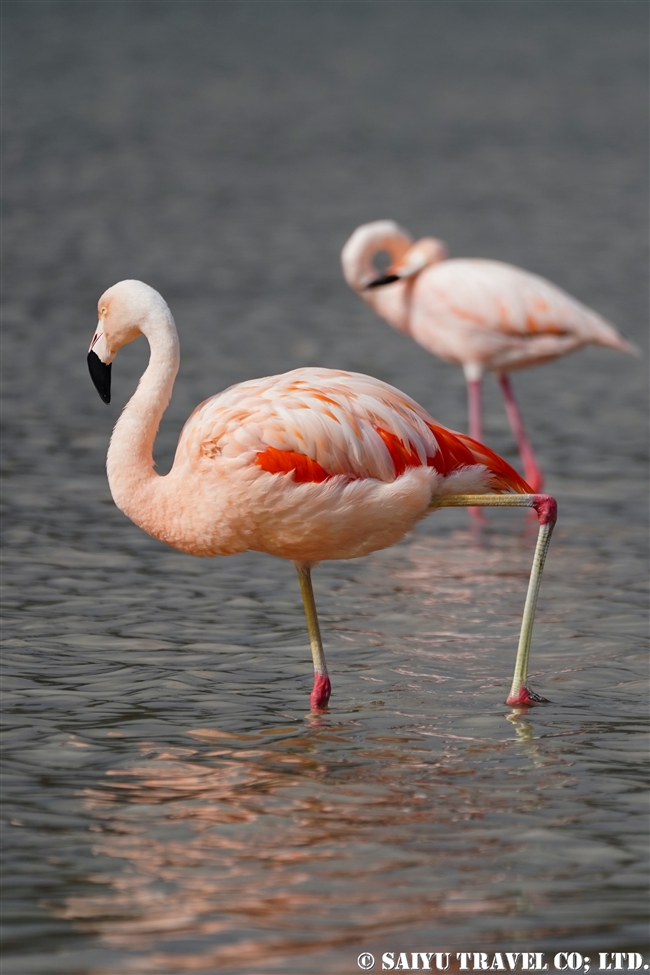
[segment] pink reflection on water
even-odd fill
[[[98,836],[94,851],[103,867],[91,878],[98,885],[96,895],[68,898],[60,914],[82,931],[96,935],[107,948],[131,952],[120,968],[125,972],[162,972],[264,971],[270,957],[275,965],[288,958],[370,943],[390,932],[478,915],[516,915],[517,899],[494,888],[476,887],[476,866],[497,855],[502,841],[489,830],[467,833],[464,825],[503,811],[509,800],[477,786],[449,743],[435,762],[417,746],[418,735],[371,735],[354,751],[353,764],[341,778],[335,765],[321,757],[324,744],[350,745],[352,728],[323,725],[280,730],[279,740],[270,743],[264,735],[235,736],[208,729],[191,733],[197,747],[163,749],[151,742],[139,745],[140,760],[130,768],[108,772],[104,786],[85,790],[85,802]],[[511,747],[512,742],[474,742],[472,760],[478,770],[482,759]],[[539,796],[520,796],[518,807],[542,802]]]

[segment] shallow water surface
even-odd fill
[[[504,707],[534,537],[520,512],[477,543],[457,513],[443,513],[399,547],[356,564],[331,564],[315,575],[334,687],[329,714],[307,714],[310,666],[297,585],[289,566],[255,555],[209,564],[144,545],[97,560],[73,548],[54,550],[33,561],[29,622],[6,649],[6,662],[20,677],[5,686],[5,707],[13,715],[5,749],[14,756],[10,781],[12,881],[33,900],[28,931],[40,944],[63,947],[63,955],[30,955],[12,969],[19,972],[348,971],[359,949],[449,950],[483,946],[592,951],[643,945],[645,705],[643,601],[633,534],[619,529],[616,557],[589,564],[594,548],[574,540],[580,520],[557,534],[545,578],[535,638],[532,684],[553,702],[533,709]]]
[[[99,294],[120,277],[140,277],[162,290],[177,320],[184,359],[155,452],[166,471],[182,422],[200,400],[234,381],[316,363],[372,373],[407,391],[452,429],[466,425],[463,378],[376,319],[342,283],[337,253],[353,227],[365,220],[393,216],[418,235],[436,233],[458,252],[506,259],[546,274],[604,313],[642,345],[646,318],[646,7],[626,2],[581,4],[67,4],[5,4],[5,250],[5,336],[4,805],[5,975],[355,972],[360,951],[645,951],[647,962],[647,606],[646,359],[590,349],[512,380],[560,511],[541,590],[532,654],[532,686],[551,702],[528,710],[506,707],[536,529],[524,511],[491,511],[479,537],[463,511],[439,510],[399,545],[360,561],[323,564],[313,574],[333,689],[329,712],[310,714],[311,659],[294,567],[255,553],[219,560],[195,560],[149,539],[115,510],[102,469],[110,430],[147,360],[143,342],[122,351],[114,367],[114,400],[107,409],[94,392],[84,364]],[[486,440],[513,463],[518,463],[493,379],[486,382]]]

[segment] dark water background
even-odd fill
[[[163,292],[178,322],[184,360],[156,450],[161,470],[168,467],[182,422],[200,400],[233,382],[316,363],[369,372],[406,390],[449,427],[465,428],[465,390],[461,372],[438,362],[377,319],[343,284],[337,257],[348,234],[362,221],[387,217],[447,241],[453,254],[502,258],[547,276],[605,314],[647,351],[647,4],[616,2],[4,3],[4,419],[5,423],[4,718],[5,975],[155,973],[349,973],[362,950],[647,951],[646,678],[646,362],[595,348],[513,378],[560,513],[541,596],[533,653],[533,684],[554,702],[522,714],[505,706],[534,535],[521,512],[494,512],[482,542],[471,537],[465,512],[440,511],[399,546],[357,562],[324,564],[314,575],[334,689],[329,715],[307,715],[311,662],[293,567],[257,554],[211,561],[188,558],[143,535],[114,508],[105,480],[104,457],[112,425],[146,363],[145,343],[129,347],[114,366],[114,403],[106,409],[91,386],[84,363],[100,292],[122,277],[140,277]],[[494,381],[487,380],[486,440],[517,463]]]

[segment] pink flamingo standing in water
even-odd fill
[[[448,259],[445,245],[435,238],[424,238],[414,243],[410,235],[393,221],[383,220],[362,225],[354,231],[341,252],[342,267],[346,281],[387,323],[411,336],[428,351],[445,360],[463,367],[468,389],[469,435],[482,442],[481,405],[481,381],[484,370],[496,371],[504,398],[506,411],[520,454],[526,479],[534,491],[542,490],[543,480],[514,397],[508,372],[545,362],[590,344],[602,345],[635,355],[639,352],[607,320],[540,276],[499,261],[479,259]],[[381,275],[373,262],[381,252],[387,252],[393,262]]]
[[[144,531],[180,550],[200,556],[229,555],[251,549],[292,560],[297,567],[312,650],[315,678],[310,700],[314,710],[326,706],[331,691],[311,582],[311,566],[320,560],[354,558],[394,544],[432,509],[447,506],[528,506],[538,511],[540,527],[524,612],[509,704],[521,704],[544,700],[527,687],[529,649],[540,578],[557,513],[554,499],[533,493],[514,469],[486,446],[437,424],[417,403],[389,385],[364,375],[311,367],[235,385],[200,404],[183,427],[171,471],[163,477],[155,473],[152,452],[159,422],[169,402],[180,359],[177,331],[168,305],[156,291],[140,281],[122,281],[106,291],[98,303],[99,321],[87,356],[91,376],[104,402],[110,402],[111,364],[120,348],[144,333],[150,345],[149,365],[117,422],[108,449],[107,474],[115,504]]]

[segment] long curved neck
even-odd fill
[[[107,473],[112,496],[117,506],[136,523],[152,534],[159,535],[155,525],[156,515],[161,506],[155,504],[155,496],[163,489],[164,479],[154,471],[153,446],[161,418],[169,402],[180,361],[179,344],[174,321],[168,309],[160,308],[151,313],[142,325],[142,330],[150,344],[150,360],[134,394],[126,406],[113,431],[107,457]]]
[[[409,329],[411,298],[413,283],[413,279],[405,279],[374,289],[367,289],[361,292],[361,296],[373,309],[377,314],[398,330],[407,333]]]

